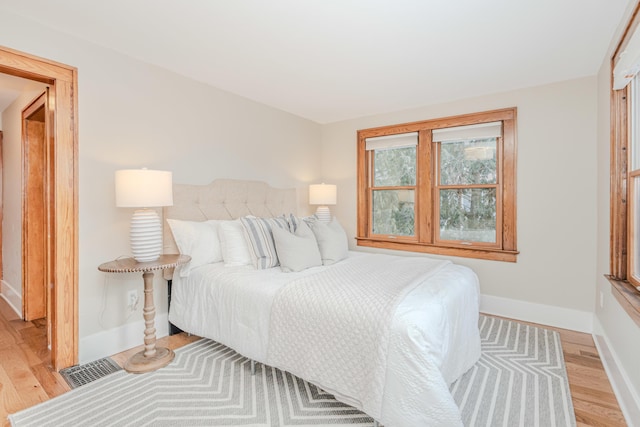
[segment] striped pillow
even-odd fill
[[[265,269],[275,267],[279,265],[272,230],[275,226],[288,231],[290,230],[288,222],[285,217],[269,218],[244,217],[240,218],[249,249],[255,269]]]

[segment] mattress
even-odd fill
[[[461,425],[459,412],[447,387],[471,367],[480,357],[480,339],[477,324],[479,312],[479,287],[476,275],[466,267],[448,262],[409,290],[395,306],[390,324],[385,366],[381,380],[384,392],[380,408],[368,413],[387,426],[414,426],[418,425],[443,426]],[[281,291],[290,283],[299,282],[301,278],[310,278],[333,266],[317,267],[294,273],[284,273],[278,267],[264,270],[257,270],[250,266],[226,267],[220,262],[192,269],[190,275],[184,279],[174,274],[169,320],[182,330],[225,344],[250,359],[270,365],[269,354],[270,328],[273,305]],[[316,385],[335,394],[337,399],[361,409],[366,406],[361,397],[348,390],[335,390],[323,386],[322,378],[313,378]],[[346,263],[374,255],[350,251],[349,257],[340,263]],[[376,254],[375,262],[379,262],[381,255]]]

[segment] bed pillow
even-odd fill
[[[287,217],[287,215],[283,215],[283,217],[287,220],[289,227],[290,231],[295,233],[300,223],[304,221],[312,219],[317,218],[315,215],[304,217],[298,217],[293,214],[289,214]]]
[[[274,227],[272,231],[276,250],[281,269],[286,272],[294,272],[301,271],[308,268],[322,265],[322,260],[316,239],[314,234],[309,227],[304,222],[300,222],[297,226],[296,231],[293,233],[279,227]]]
[[[286,220],[288,224],[289,230],[293,233],[295,233],[299,225],[299,224],[302,220],[302,218],[297,217],[293,214],[291,213],[288,215],[283,215],[283,216]]]
[[[222,221],[219,227],[219,234],[224,264],[226,267],[249,265],[252,263],[248,245],[245,238],[242,225],[239,220],[233,220],[229,221]]]
[[[329,222],[320,221],[316,218],[309,218],[305,219],[305,223],[309,225],[316,238],[321,256],[323,265],[331,265],[347,257],[348,253],[348,243],[345,231],[335,217]]]
[[[188,221],[172,219],[166,219],[169,225],[175,241],[180,253],[191,256],[191,261],[180,269],[180,277],[187,277],[192,269],[202,265],[223,261],[220,241],[218,235],[218,229],[220,221],[214,220],[204,221],[200,222],[196,221]]]
[[[275,228],[280,228],[289,232],[289,226],[286,218],[283,216],[275,218],[266,218],[246,217],[240,218],[246,240],[248,244],[253,265],[257,269],[265,269],[274,267],[279,265],[278,258],[274,243],[272,230]]]

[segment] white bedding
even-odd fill
[[[448,390],[449,385],[476,362],[480,355],[480,341],[478,329],[479,288],[475,274],[467,268],[450,263],[437,264],[437,269],[412,286],[393,308],[394,313],[388,329],[387,350],[381,379],[381,401],[373,410],[370,405],[368,413],[387,426],[450,426],[461,425],[459,411]],[[220,263],[203,266],[192,270],[188,279],[175,274],[169,320],[183,330],[221,342],[253,360],[270,365],[269,348],[272,307],[280,291],[288,284],[332,267],[316,267],[297,273],[282,273],[279,268],[256,270],[251,267],[225,267]],[[355,390],[336,390],[323,384],[322,378],[313,376],[313,382],[330,392],[335,393],[337,398],[362,410],[368,400]],[[381,255],[354,253],[336,266],[371,258],[371,262],[379,264]]]

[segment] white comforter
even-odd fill
[[[449,385],[476,362],[480,355],[480,340],[477,326],[479,297],[478,283],[475,274],[465,267],[421,258],[394,257],[383,255],[351,253],[349,258],[331,267],[318,267],[298,273],[282,273],[279,269],[255,270],[250,267],[223,267],[220,263],[193,269],[188,279],[175,276],[169,320],[183,330],[218,341],[259,362],[280,367],[302,377],[335,394],[336,398],[363,410],[387,426],[461,426],[459,411],[448,389]],[[385,257],[404,265],[403,271],[408,278],[404,285],[397,284],[387,308],[389,320],[374,341],[384,347],[382,356],[373,358],[381,363],[370,374],[373,378],[360,377],[361,383],[335,384],[329,377],[324,382],[322,373],[304,371],[296,361],[275,355],[272,343],[280,344],[288,338],[282,328],[272,326],[282,308],[273,305],[291,284],[314,281],[314,275],[327,275],[322,270],[333,271],[359,269],[381,265]],[[350,365],[333,362],[328,357],[326,366],[319,371],[338,373]],[[363,392],[362,385],[367,381],[380,386],[371,393]],[[333,330],[326,328],[322,331],[324,343],[330,342]],[[421,259],[427,268],[422,272],[416,269]],[[365,339],[355,346],[371,345],[372,341]],[[357,293],[366,289],[356,285]],[[351,348],[340,354],[350,354]]]

